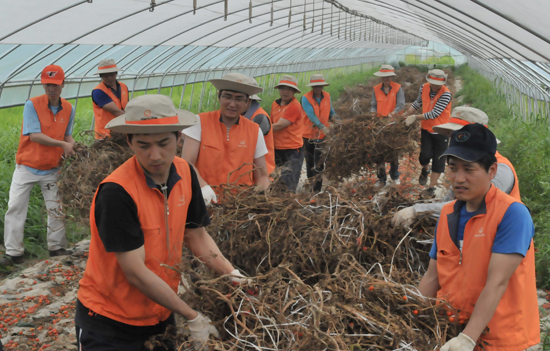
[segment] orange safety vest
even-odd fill
[[[48,170],[58,167],[64,150],[60,147],[48,146],[37,143],[30,140],[30,136],[23,135],[23,127],[20,134],[20,140],[16,156],[16,163],[40,170]],[[56,140],[62,141],[65,137],[65,135],[72,111],[72,105],[64,99],[60,97],[61,108],[55,116],[51,110],[50,111],[48,98],[46,94],[30,99],[37,113],[39,120],[41,129],[41,133]]]
[[[275,101],[273,102],[271,112],[271,118],[274,124],[276,124],[284,114],[285,110],[291,106],[298,106],[299,110],[300,116],[297,120],[287,127],[281,130],[274,132],[274,145],[276,150],[295,149],[300,149],[303,145],[303,140],[302,136],[303,132],[302,111],[301,105],[296,98],[294,98],[289,104],[282,106]]]
[[[181,262],[182,250],[188,207],[192,197],[191,182],[191,175],[188,162],[176,156],[173,162],[180,179],[171,190],[166,208],[163,193],[148,186],[142,167],[134,155],[106,178],[101,183],[111,182],[121,185],[133,199],[136,205],[141,228],[144,234],[145,266],[168,284],[175,293],[177,290],[181,275],[161,265],[176,266]],[[152,301],[134,286],[129,283],[118,263],[114,252],[107,252],[99,236],[95,220],[95,211],[96,191],[90,213],[91,238],[89,256],[84,275],[79,284],[78,298],[82,304],[94,312],[119,322],[135,326],[151,326],[167,319],[171,311]],[[168,215],[168,224],[165,219]]]
[[[450,237],[449,219],[457,225],[460,208],[456,201],[444,206],[440,215],[436,234],[437,250],[437,268],[440,287],[437,296],[449,302],[459,313],[459,319],[465,321],[470,318],[480,294],[485,287],[492,248],[498,227],[505,213],[511,204],[518,201],[492,185],[484,200],[486,212],[476,215],[467,222],[465,229],[462,253]],[[489,332],[479,338],[489,344],[484,346],[486,351],[513,351],[524,350],[540,342],[540,330],[535,275],[534,245],[532,240],[527,253],[509,280],[507,288],[498,305],[493,317],[488,325]]]
[[[96,131],[95,138],[98,139],[104,138],[110,135],[110,131],[104,128],[108,122],[115,118],[116,116],[99,106],[93,101],[93,108],[95,120],[94,130]],[[128,102],[129,94],[127,85],[121,82],[119,82],[121,89],[121,96],[120,101],[118,98],[109,87],[108,87],[102,82],[96,86],[94,90],[98,89],[103,91],[109,96],[119,109],[124,110]]]
[[[497,151],[495,155],[497,160],[497,163],[502,163],[508,165],[511,169],[513,173],[514,177],[514,185],[509,195],[516,199],[517,201],[521,201],[518,178],[515,170],[512,164],[507,158],[503,156]]]
[[[329,127],[329,119],[331,107],[331,103],[330,94],[326,92],[322,92],[323,96],[320,105],[317,101],[313,96],[313,90],[303,95],[311,105],[313,107],[315,115],[317,116],[320,121],[325,127]],[[321,130],[314,126],[312,121],[308,118],[307,114],[303,110],[302,117],[304,126],[303,133],[303,137],[309,139],[317,139],[319,140],[324,139],[325,135]]]
[[[267,171],[268,175],[272,173],[275,169],[274,143],[273,134],[273,129],[271,128],[267,135],[264,135],[264,138],[268,152],[265,156],[266,163],[267,167]],[[269,120],[272,125],[271,119],[266,111],[260,106],[254,113],[250,119],[252,121],[256,115],[262,114],[266,116]]]
[[[252,173],[254,156],[258,139],[259,125],[241,116],[236,124],[232,125],[228,134],[225,124],[221,122],[220,110],[199,114],[202,129],[199,153],[195,165],[202,178],[210,185],[218,186],[226,183],[252,185],[254,184]],[[248,162],[250,165],[243,165]]]
[[[426,113],[432,111],[435,105],[441,96],[445,92],[450,92],[446,86],[442,86],[441,88],[433,99],[430,99],[430,85],[426,83],[423,85],[422,96],[422,107],[423,113]],[[449,103],[442,113],[436,118],[427,120],[423,119],[421,122],[421,128],[426,130],[431,133],[434,133],[433,126],[444,124],[449,122],[451,114],[452,103],[450,101]]]
[[[396,97],[397,93],[401,87],[401,85],[394,82],[390,82],[391,88],[387,96],[382,89],[383,83],[377,84],[379,85],[374,86],[375,97],[377,102],[377,112],[378,116],[387,116],[395,110],[396,104]]]

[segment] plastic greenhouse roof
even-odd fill
[[[427,45],[428,41],[442,43],[489,68],[498,70],[502,67],[493,60],[503,60],[503,65],[513,62],[520,69],[550,73],[550,28],[546,25],[550,4],[548,0],[239,0],[28,0],[14,1],[0,0],[0,82],[0,107],[18,103],[35,93],[28,91],[24,95],[21,86],[37,84],[40,71],[46,64],[57,63],[65,69],[69,81],[80,83],[73,96],[82,96],[79,85],[97,77],[92,74],[102,58],[114,58],[122,69],[122,78],[133,79],[135,89],[150,87],[149,82],[144,86],[138,79],[161,75],[158,86],[167,84],[164,78],[171,75],[170,84],[182,84],[206,77],[185,78],[184,82],[177,75],[182,73],[278,66],[278,70],[298,70],[301,63],[324,62],[314,68],[319,69],[356,64],[376,56],[382,61],[391,54],[411,46]],[[252,74],[267,74],[270,70],[256,71]],[[26,96],[15,99],[18,93]],[[17,90],[4,91],[17,86]]]

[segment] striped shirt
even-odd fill
[[[451,101],[452,97],[450,92],[444,92],[440,97],[436,103],[432,111],[424,113],[424,119],[428,120],[437,118],[445,109]],[[417,99],[413,102],[412,106],[415,110],[419,110],[422,106],[422,92],[424,84],[420,88],[419,95]],[[430,98],[432,99],[436,96],[438,92],[432,92],[430,89]]]

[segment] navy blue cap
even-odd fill
[[[481,124],[475,123],[466,125],[460,129],[453,132],[451,138],[448,149],[443,153],[441,157],[446,156],[453,156],[468,162],[474,162],[480,159],[486,155],[496,155],[497,143],[495,135],[487,128]]]

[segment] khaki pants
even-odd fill
[[[65,247],[66,243],[66,233],[65,229],[64,216],[61,212],[58,196],[58,188],[56,182],[58,178],[58,172],[47,175],[35,175],[22,165],[16,165],[11,184],[9,195],[8,209],[5,215],[4,242],[7,254],[11,256],[21,256],[24,252],[24,246],[23,241],[24,231],[24,227],[27,215],[30,193],[35,184],[38,184],[41,188],[45,202],[48,215],[48,221],[47,236],[48,250],[52,251]]]

